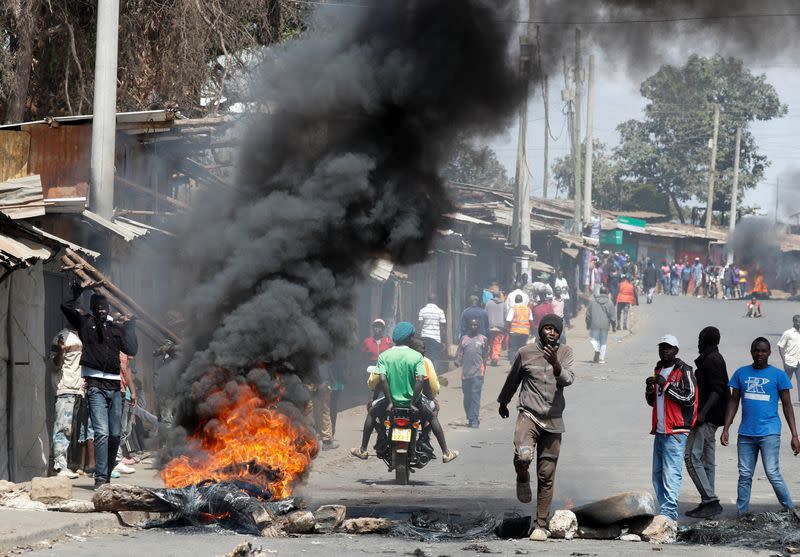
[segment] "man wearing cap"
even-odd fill
[[[520,389],[518,407],[519,412],[514,435],[515,454],[513,460],[517,478],[516,489],[518,501],[528,504],[532,499],[529,468],[535,457],[538,483],[535,528],[531,536],[531,540],[542,541],[548,538],[547,521],[553,496],[554,479],[564,425],[562,416],[565,406],[563,389],[574,382],[573,364],[574,359],[571,347],[558,344],[564,323],[558,316],[551,314],[543,317],[539,325],[538,340],[520,349],[498,398],[500,416],[504,419],[509,417],[508,405],[516,391]]]
[[[378,318],[373,321],[372,326],[372,335],[363,340],[360,347],[360,351],[367,359],[367,365],[375,365],[380,354],[393,346],[392,340],[384,334],[386,325],[383,319]]]
[[[697,411],[697,390],[692,367],[677,358],[679,344],[676,337],[668,334],[661,337],[658,344],[659,358],[652,375],[647,378],[645,394],[647,404],[653,407],[651,433],[654,437],[652,479],[660,514],[677,522],[677,502],[680,491],[685,451],[688,435],[695,423]]]

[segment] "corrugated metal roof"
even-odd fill
[[[55,128],[44,126],[26,126],[24,131],[30,134],[31,142],[29,161],[29,173],[41,175],[44,197],[83,197],[87,195],[90,176],[91,126],[62,126]]]
[[[21,219],[41,216],[45,214],[45,209],[43,200],[41,179],[39,175],[32,175],[0,182],[0,211],[13,219]]]
[[[136,225],[129,224],[118,219],[111,221],[87,209],[82,212],[82,216],[93,223],[102,227],[122,237],[125,241],[129,242],[139,237],[147,235],[149,231],[140,224]]]
[[[117,113],[117,123],[139,123],[172,121],[175,117],[175,111],[167,109],[126,112]],[[90,122],[94,119],[92,114],[84,115],[49,117],[44,119],[25,122],[0,125],[0,129],[16,128],[22,126],[26,126],[40,124],[52,125],[62,123],[73,123]]]
[[[26,267],[38,260],[45,260],[50,258],[53,254],[52,250],[43,245],[27,239],[21,238],[16,238],[0,232],[0,264],[8,269],[13,269],[19,267]]]
[[[29,231],[34,234],[39,235],[54,241],[77,252],[81,252],[94,258],[98,258],[101,254],[97,252],[71,242],[60,237],[45,231],[25,221],[17,221],[17,225],[24,229]]]

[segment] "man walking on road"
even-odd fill
[[[481,335],[488,336],[488,331],[489,327],[488,322],[488,317],[486,311],[480,305],[480,299],[476,296],[470,296],[469,301],[469,306],[463,310],[460,320],[460,338],[467,334],[470,322],[473,319],[478,319],[479,323],[479,331]]]
[[[694,518],[709,518],[720,514],[723,510],[715,493],[715,450],[717,429],[724,424],[725,413],[730,395],[728,385],[729,380],[725,360],[719,352],[720,332],[716,327],[705,327],[699,334],[698,343],[699,357],[695,360],[696,368],[696,380],[699,400],[697,420],[688,438],[685,455],[686,470],[702,498],[699,506],[687,512],[686,516]]]
[[[791,383],[793,376],[797,376],[799,390],[800,388],[800,314],[793,315],[793,327],[784,332],[777,344],[784,369]]]
[[[519,352],[498,398],[500,417],[505,419],[510,416],[508,404],[520,386],[517,420],[514,437],[515,452],[514,463],[517,478],[516,491],[518,500],[525,504],[532,500],[529,468],[535,457],[538,483],[535,527],[529,539],[542,542],[548,538],[547,521],[553,496],[553,489],[557,462],[560,452],[562,434],[565,430],[562,416],[565,406],[563,389],[574,382],[573,365],[574,359],[571,347],[558,344],[563,327],[563,321],[552,313],[541,320],[537,341],[522,348]]]
[[[652,304],[656,287],[658,283],[658,270],[653,262],[648,258],[643,275],[644,290],[646,291],[647,303]]]
[[[82,349],[82,344],[77,332],[69,328],[64,328],[54,338],[51,347],[51,358],[56,367],[56,376],[57,380],[54,424],[53,429],[53,465],[57,475],[74,479],[78,478],[78,474],[69,469],[67,463],[67,456],[72,435],[73,421],[74,415],[77,411],[83,395],[83,381],[80,364]]]
[[[506,326],[506,306],[500,299],[500,292],[494,292],[493,297],[486,305],[486,311],[489,324],[489,340],[491,348],[490,354],[490,358],[492,366],[497,366],[499,361],[505,336]]]
[[[515,298],[515,304],[508,312],[506,319],[510,333],[509,338],[508,356],[509,361],[513,362],[519,349],[526,345],[530,335],[532,315],[531,311],[527,304],[523,303],[523,297],[518,294]]]
[[[585,316],[586,325],[590,332],[590,341],[594,350],[594,362],[604,364],[607,346],[608,331],[611,326],[616,323],[616,318],[613,304],[608,296],[608,292],[605,286],[601,286],[598,294],[594,295]]]
[[[647,404],[653,407],[651,435],[654,435],[652,481],[659,507],[659,514],[677,522],[677,502],[680,491],[684,458],[688,435],[695,422],[697,407],[697,391],[692,367],[677,358],[679,347],[678,339],[672,335],[663,335],[658,344],[659,358],[653,374],[647,377],[645,395]]]
[[[784,416],[791,432],[791,447],[795,456],[800,452],[800,444],[790,397],[791,383],[786,374],[768,363],[771,352],[770,342],[762,336],[754,340],[751,346],[752,365],[741,367],[734,374],[729,383],[732,393],[727,409],[721,440],[723,446],[729,446],[729,431],[741,399],[742,403],[742,418],[738,433],[737,447],[739,475],[737,501],[737,508],[739,516],[748,513],[754,471],[760,452],[765,473],[779,501],[785,510],[793,509],[793,502],[787,486],[781,473],[779,463],[781,424],[778,412],[778,400],[782,405]]]
[[[480,331],[480,324],[478,319],[474,318],[470,320],[467,332],[460,340],[456,358],[456,364],[462,368],[462,380],[463,404],[469,428],[479,428],[480,424],[479,414],[480,410],[480,402],[485,373],[485,365],[488,358],[489,345],[488,340]]]
[[[432,362],[435,369],[439,372],[446,371],[441,365],[441,358],[443,346],[446,346],[446,338],[444,326],[446,322],[445,312],[436,304],[436,294],[430,294],[428,298],[428,304],[419,311],[418,319],[420,326],[420,335],[425,343],[425,351],[427,356]]]

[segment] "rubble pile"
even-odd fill
[[[715,520],[705,520],[680,531],[678,535],[679,540],[690,543],[708,545],[727,545],[757,549],[782,550],[788,550],[800,547],[800,511],[795,508],[790,511],[749,514],[735,518]]]

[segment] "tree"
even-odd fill
[[[696,198],[705,200],[710,162],[709,138],[712,134],[714,104],[720,104],[720,123],[714,204],[713,209],[729,210],[736,127],[742,127],[742,142],[739,183],[739,193],[742,197],[746,190],[756,186],[770,162],[759,151],[748,125],[755,120],[768,120],[786,115],[787,108],[780,100],[773,86],[767,82],[765,75],[754,75],[740,60],[717,56],[710,58],[691,56],[683,67],[665,65],[641,84],[641,94],[649,100],[643,120],[630,120],[619,125],[621,143],[615,152],[619,160],[621,176],[642,183],[653,184],[657,190],[669,197],[681,221],[685,222],[681,204]]]
[[[593,145],[592,176],[592,203],[595,208],[618,211],[636,211],[643,210],[666,214],[670,214],[668,198],[656,190],[652,185],[636,183],[626,179],[621,175],[619,162],[614,154],[609,154],[607,144],[595,139]],[[574,168],[572,154],[555,160],[552,170],[558,191],[563,192],[568,196],[574,196],[574,185],[573,174]],[[581,153],[581,169],[585,163],[585,140]]]
[[[200,95],[211,87],[218,97],[225,96],[231,71],[249,62],[242,58],[254,48],[275,43],[302,30],[309,5],[287,0],[126,0],[120,2],[118,72],[118,110],[136,110],[174,106],[189,114],[207,111],[200,104]],[[6,122],[91,112],[92,108],[97,0],[8,0],[0,9],[0,110]]]
[[[450,181],[493,188],[500,190],[508,191],[512,190],[512,184],[508,177],[505,167],[499,161],[495,152],[487,146],[476,147],[465,141],[461,141],[454,150],[452,158],[442,172],[444,177]]]

